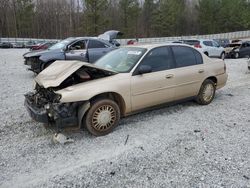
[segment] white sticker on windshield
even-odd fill
[[[126,54],[131,55],[140,55],[141,53],[141,51],[128,51],[128,53]]]

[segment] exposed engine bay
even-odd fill
[[[92,67],[82,67],[79,69],[70,76],[59,85],[58,87],[54,88],[56,90],[65,88],[71,86],[88,81],[102,78],[113,75],[112,73],[108,72],[98,69],[96,69]]]
[[[51,87],[45,88],[37,83],[36,83],[34,92],[30,92],[25,95],[25,105],[28,110],[33,118],[37,120],[46,124],[51,124],[55,123],[59,127],[61,128],[65,126],[69,127],[70,126],[72,127],[79,124],[78,119],[79,108],[86,102],[84,101],[68,103],[60,103],[61,95],[56,93],[56,91],[78,84],[93,80],[102,78],[113,75],[114,73],[104,70],[99,69],[94,67],[82,66],[74,72],[63,81],[61,82],[59,86],[55,87]]]

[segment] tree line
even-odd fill
[[[1,0],[0,7],[0,37],[4,37],[51,38],[60,39],[72,36],[95,36],[111,29],[119,30],[124,33],[123,38],[159,37],[187,35],[206,34],[229,32],[250,29],[250,0]]]

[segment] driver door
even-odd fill
[[[88,60],[86,52],[86,40],[80,40],[68,46],[68,49],[65,54],[65,59],[68,60],[74,60],[85,61],[87,62]]]
[[[134,111],[164,103],[168,102],[174,99],[175,89],[175,81],[174,74],[175,76],[174,62],[171,51],[170,51],[169,47],[160,47],[152,50],[148,53],[137,67],[137,68],[133,74],[134,74],[131,79],[131,95],[132,111]],[[136,74],[137,71],[141,65],[146,65],[152,67],[152,72],[144,74]]]

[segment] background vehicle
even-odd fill
[[[33,45],[30,49],[31,51],[38,50],[43,50],[47,49],[53,45],[57,43],[55,42],[43,42],[45,43],[36,44],[38,45]]]
[[[183,43],[188,44],[195,47],[202,51],[203,53],[210,57],[218,57],[222,59],[226,58],[225,57],[225,52],[224,48],[219,45],[216,41],[207,39],[195,39],[193,40],[183,40]]]
[[[235,58],[239,58],[250,57],[250,41],[245,41],[244,43],[243,41],[239,48],[233,49],[232,52],[231,51],[233,57]]]
[[[0,43],[0,48],[13,48],[13,44],[9,42],[2,42],[4,43]]]
[[[104,55],[113,50],[117,48],[116,46],[109,42],[114,40],[114,34],[113,36],[108,38],[108,41],[101,38],[95,37],[86,37],[68,38],[57,43],[46,50],[40,51],[34,51],[26,53],[23,56],[25,60],[24,64],[30,66],[29,70],[30,70],[36,73],[39,73],[55,61],[58,60],[77,60],[92,63],[94,62]],[[103,37],[107,38],[106,33]]]
[[[229,58],[234,58],[235,54],[234,55],[234,50],[239,48],[241,46],[241,42],[236,42],[238,43],[232,43],[227,45],[225,48],[226,57]]]
[[[105,135],[112,131],[118,124],[121,117],[162,104],[185,99],[195,99],[200,105],[207,105],[214,99],[216,89],[223,87],[226,83],[227,79],[225,64],[221,59],[211,59],[202,53],[190,46],[178,44],[159,44],[155,45],[142,45],[120,48],[111,52],[93,64],[76,61],[57,61],[39,74],[35,79],[36,83],[36,92],[26,94],[25,104],[32,118],[43,123],[55,123],[58,128],[74,126],[80,127],[85,126],[89,132],[97,136]]]

